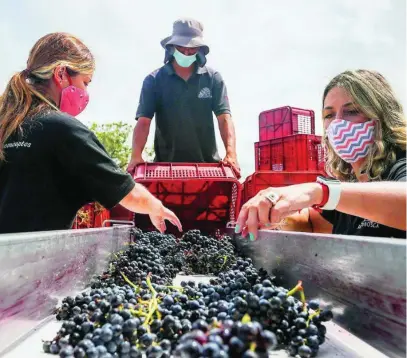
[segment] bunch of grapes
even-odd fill
[[[113,255],[109,269],[92,281],[90,290],[75,297],[66,297],[57,311],[57,319],[63,321],[61,328],[53,340],[44,342],[43,347],[45,352],[59,355],[65,358],[104,358],[121,357],[128,358],[207,357],[266,358],[269,351],[277,347],[287,349],[292,356],[315,357],[325,340],[326,329],[323,323],[333,318],[332,310],[322,309],[317,301],[306,302],[301,281],[291,290],[274,285],[273,278],[264,270],[255,268],[251,259],[239,257],[230,238],[226,237],[219,239],[203,236],[196,230],[186,233],[179,242],[173,236],[156,233],[145,233],[135,230],[135,242],[124,251]],[[182,282],[180,287],[172,286],[173,278],[181,269],[190,273],[217,273],[216,277],[208,283]],[[219,256],[224,257],[220,263]]]

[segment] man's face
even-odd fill
[[[179,46],[175,46],[176,49],[181,53],[187,56],[191,56],[196,54],[198,52],[199,48],[200,47],[190,48]]]

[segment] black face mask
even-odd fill
[[[201,49],[197,52],[196,57],[196,62],[199,67],[204,67],[207,61],[206,57],[202,51]],[[165,64],[169,62],[173,59],[174,47],[175,46],[168,46],[165,51],[164,64],[165,62]]]

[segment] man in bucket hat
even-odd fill
[[[213,119],[213,112],[218,120],[219,128],[226,151],[226,156],[223,161],[231,165],[240,176],[240,169],[237,161],[234,125],[232,119],[225,83],[218,72],[206,66],[206,56],[209,52],[209,48],[203,38],[203,27],[201,23],[192,19],[181,19],[174,22],[172,35],[161,41],[161,45],[165,50],[164,65],[147,76],[144,80],[136,116],[137,123],[134,130],[132,159],[128,167],[129,172],[133,171],[136,165],[143,162],[142,153],[146,143],[152,118],[156,117],[156,128],[154,144],[156,162],[221,162],[217,149]]]

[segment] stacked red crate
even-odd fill
[[[299,134],[282,138],[264,141],[255,143],[255,170],[288,171],[290,172],[308,170],[323,170],[324,161],[322,144],[320,136],[304,134]]]
[[[306,171],[290,172],[256,171],[251,175],[247,177],[244,183],[244,187],[242,196],[243,202],[245,202],[257,194],[261,190],[266,189],[270,187],[279,187],[303,183],[308,182],[315,182],[318,176],[324,174],[320,171]]]
[[[259,142],[255,142],[255,172],[246,179],[243,188],[243,202],[247,201],[261,190],[271,186],[278,187],[315,181],[318,175],[324,175],[324,154],[320,136],[315,136],[315,111],[287,106],[261,112],[259,116]]]
[[[315,116],[314,111],[287,106],[261,112],[259,116],[259,139],[261,142],[273,139],[283,138],[289,136],[299,134],[315,134]]]

